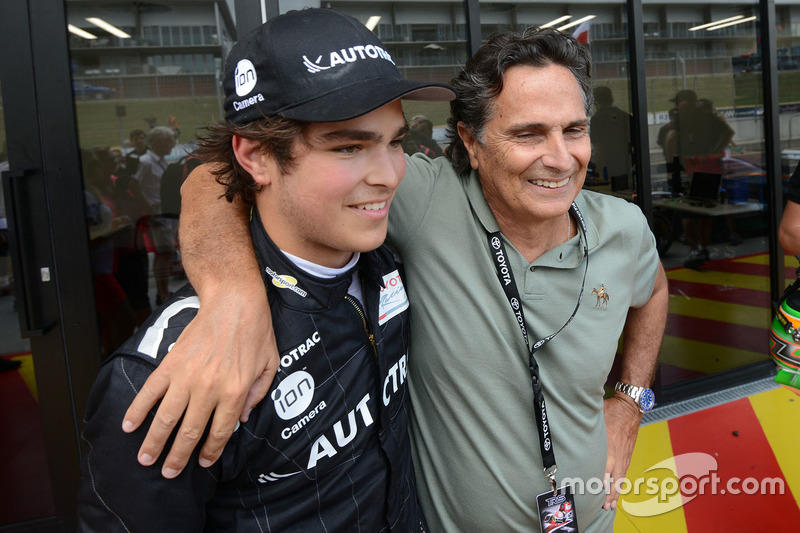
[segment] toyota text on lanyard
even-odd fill
[[[586,235],[587,231],[585,221],[577,206],[573,203],[570,210],[578,221],[578,225],[583,237],[583,254],[585,258],[585,267],[576,306],[568,320],[555,332],[539,340],[531,347],[527,330],[526,323],[518,289],[511,269],[508,264],[506,250],[502,239],[502,235],[499,231],[488,234],[489,247],[493,257],[499,280],[508,300],[529,350],[529,366],[534,397],[535,418],[538,428],[540,446],[545,476],[550,480],[554,492],[556,488],[555,475],[557,468],[552,441],[552,428],[548,422],[546,407],[539,374],[538,364],[534,356],[536,352],[563,330],[574,318],[579,308],[581,302],[588,270],[589,255]]]

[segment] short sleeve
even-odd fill
[[[646,304],[652,295],[660,262],[656,246],[655,238],[648,224],[646,219],[637,206],[631,204],[639,223],[639,242],[633,291],[632,307],[640,307]]]
[[[433,160],[419,153],[412,156],[406,156],[406,172],[404,178],[399,187],[390,209],[388,233],[388,243],[402,254],[402,249],[412,241],[425,215],[431,207],[436,175],[440,164],[448,164],[444,158]]]

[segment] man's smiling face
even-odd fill
[[[389,208],[397,188],[405,172],[405,160],[401,142],[408,129],[399,99],[371,112],[353,120],[331,123],[312,123],[306,129],[303,137],[295,142],[295,160],[286,173],[274,172],[271,182],[263,192],[273,195],[270,207],[262,207],[261,193],[258,200],[266,229],[276,244],[285,251],[324,266],[339,267],[347,263],[354,252],[366,252],[379,247],[386,238]]]
[[[563,217],[583,185],[591,155],[588,119],[580,86],[570,70],[561,66],[549,65],[544,67],[514,66],[505,71],[503,89],[493,102],[490,116],[485,125],[483,139],[465,138],[472,168],[477,169],[486,200],[494,213],[517,224],[537,224],[556,217]]]

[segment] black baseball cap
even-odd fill
[[[375,34],[353,17],[330,9],[315,8],[288,12],[268,21],[235,44],[226,60],[224,84],[226,121],[243,125],[271,115],[309,122],[338,122],[362,116],[398,98],[417,100],[450,101],[457,95],[450,85],[406,80],[398,71],[391,57]]]
[[[687,89],[683,89],[678,91],[675,97],[669,100],[678,104],[682,102],[688,102],[692,103],[697,101],[697,95],[694,90]]]

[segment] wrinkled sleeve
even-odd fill
[[[638,308],[647,303],[652,295],[660,262],[656,246],[655,238],[648,224],[646,219],[637,206],[630,204],[635,218],[632,227],[638,228],[639,242],[637,258],[633,258],[636,262],[632,306]]]
[[[196,450],[186,468],[177,478],[170,480],[161,477],[162,459],[150,467],[142,467],[137,460],[137,453],[152,420],[152,413],[147,422],[134,433],[128,434],[120,430],[125,411],[153,368],[141,359],[119,356],[104,364],[91,391],[84,420],[83,441],[85,446],[82,462],[82,480],[79,492],[79,531],[87,532],[202,531],[205,515],[205,505],[213,496],[216,485],[212,471],[198,467]]]
[[[420,153],[413,156],[406,156],[406,172],[404,178],[399,187],[390,209],[387,242],[402,255],[403,248],[411,243],[420,226],[424,216],[432,206],[432,195],[439,166],[448,162],[443,158],[432,160]]]

